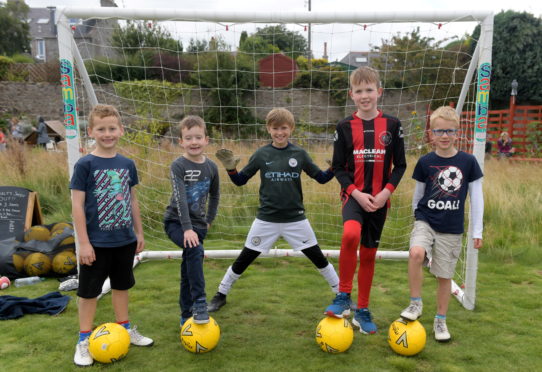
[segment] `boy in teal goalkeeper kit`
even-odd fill
[[[269,112],[266,118],[268,132],[271,136],[273,142],[260,148],[251,156],[248,164],[238,173],[235,169],[239,161],[230,150],[219,150],[216,157],[222,162],[234,184],[242,186],[260,170],[260,207],[246,239],[245,247],[233,264],[229,267],[220,284],[217,292],[209,305],[209,311],[216,311],[226,303],[226,297],[234,283],[252,262],[262,253],[267,253],[278,238],[282,236],[296,251],[300,251],[308,257],[327,281],[335,293],[337,289],[338,277],[335,270],[322,253],[313,230],[305,215],[301,183],[301,172],[303,171],[320,183],[326,183],[334,177],[331,170],[323,171],[315,164],[305,150],[289,142],[289,138],[295,126],[294,117],[287,109],[277,108]]]
[[[363,333],[372,334],[378,331],[368,307],[374,271],[376,254],[389,205],[389,198],[401,180],[406,167],[402,127],[400,121],[396,118],[382,113],[377,107],[377,102],[383,92],[377,70],[367,67],[359,67],[350,76],[350,97],[356,105],[357,111],[337,124],[334,143],[333,168],[341,187],[343,231],[339,261],[339,273],[340,277],[339,292],[333,302],[325,311],[326,315],[341,318],[350,314],[353,281],[357,265],[359,248],[358,293],[357,309],[352,323]]]
[[[112,290],[112,300],[116,321],[127,329],[130,336],[131,344],[139,346],[152,346],[153,340],[140,334],[131,324],[128,317],[128,290],[134,286],[133,263],[135,254],[142,251],[145,245],[138,201],[136,196],[135,187],[138,183],[137,170],[133,161],[117,153],[117,144],[124,131],[118,111],[111,105],[95,105],[89,116],[88,135],[96,140],[96,148],[88,155],[82,158],[75,164],[70,186],[72,194],[72,212],[78,240],[79,276],[79,285],[77,293],[79,300],[78,306],[80,333],[73,362],[79,366],[88,366],[94,363],[89,351],[89,338],[92,328],[97,306],[97,298],[101,292],[104,281],[109,276]]]
[[[412,203],[416,220],[411,235],[408,271],[411,298],[410,304],[400,315],[407,320],[415,320],[421,316],[423,308],[421,294],[423,279],[422,264],[430,265],[430,272],[438,278],[437,297],[437,310],[433,327],[435,339],[439,341],[447,341],[451,339],[446,322],[446,318],[451,290],[451,280],[454,275],[456,263],[461,252],[462,238],[464,227],[464,209],[467,193],[470,193],[471,207],[470,211],[473,234],[473,245],[475,249],[482,248],[483,212],[482,172],[474,156],[455,149],[455,143],[459,126],[459,117],[453,108],[445,106],[435,110],[430,119],[431,138],[435,151],[420,158],[412,174],[416,184]]]

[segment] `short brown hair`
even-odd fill
[[[285,108],[274,108],[267,114],[266,119],[266,126],[269,127],[286,123],[293,129],[295,126],[295,120],[293,115],[290,111]]]
[[[363,66],[353,71],[350,76],[350,86],[358,85],[363,82],[368,83],[375,83],[378,89],[381,86],[380,81],[379,72],[371,67]]]
[[[179,137],[182,138],[182,130],[185,129],[189,130],[190,129],[194,127],[199,127],[203,129],[206,137],[208,135],[206,125],[204,121],[200,116],[194,115],[191,115],[184,117],[179,124]]]
[[[118,111],[115,107],[111,105],[102,104],[98,104],[93,107],[89,115],[88,122],[88,128],[92,129],[94,125],[95,118],[100,118],[108,117],[112,116],[117,118],[119,127],[121,124],[121,119],[120,115]]]
[[[454,122],[456,124],[456,128],[460,128],[460,119],[455,109],[450,106],[441,106],[432,113],[430,117],[430,129],[434,128],[435,121],[440,118],[445,120]]]

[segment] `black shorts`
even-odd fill
[[[343,196],[343,207],[342,209],[343,223],[349,220],[354,220],[359,222],[362,226],[361,244],[368,248],[378,248],[378,247],[386,218],[387,212],[387,205],[374,212],[368,212],[364,210],[354,198],[349,195]]]
[[[96,259],[91,266],[85,265],[80,265],[79,272],[79,285],[77,295],[83,298],[94,298],[101,294],[103,285],[108,276],[110,278],[111,288],[117,290],[127,290],[134,286],[135,280],[133,273],[133,263],[137,246],[137,241],[124,246],[111,248],[104,248],[94,247]]]

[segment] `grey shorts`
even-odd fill
[[[415,221],[410,240],[410,247],[418,246],[424,248],[426,255],[426,263],[429,267],[432,274],[440,278],[451,279],[454,277],[455,269],[462,247],[462,234],[450,234],[440,233],[433,230],[429,224],[423,221]]]

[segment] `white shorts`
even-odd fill
[[[268,222],[257,219],[255,219],[248,234],[245,244],[247,248],[263,253],[268,253],[277,240],[282,236],[290,245],[294,251],[299,251],[317,245],[317,240],[313,230],[308,220],[306,219],[300,221],[287,223],[280,223]]]
[[[462,243],[462,234],[449,234],[436,232],[429,224],[423,221],[415,221],[410,240],[410,247],[418,246],[425,249],[426,257],[425,264],[430,267],[430,272],[437,277],[441,278],[450,279],[454,278],[455,268],[461,251]]]

